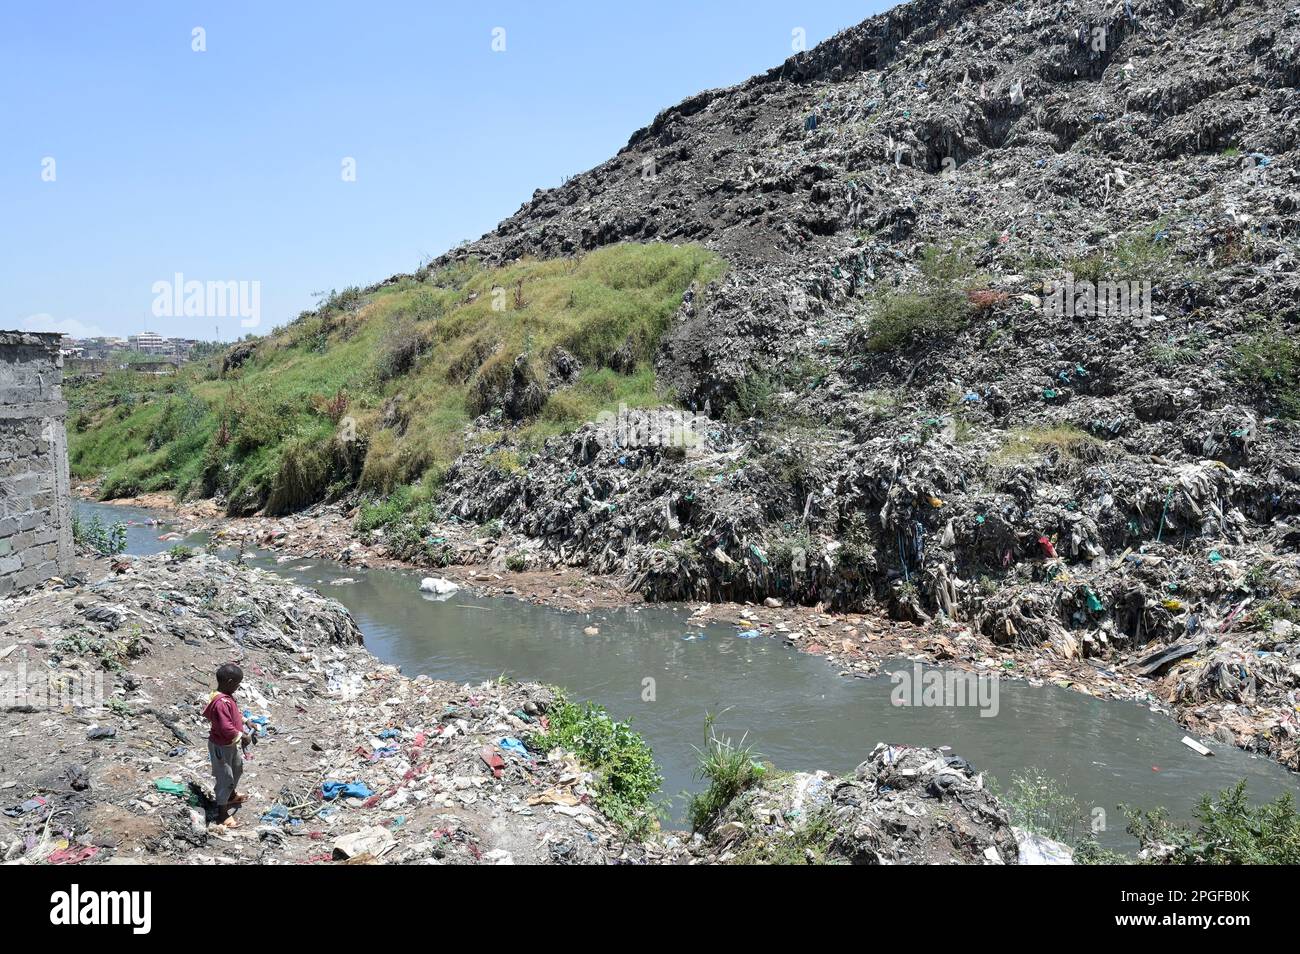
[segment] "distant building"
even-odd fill
[[[167,354],[172,352],[173,347],[168,340],[153,332],[142,332],[136,335],[129,336],[127,340],[131,350],[146,354]]]

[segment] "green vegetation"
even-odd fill
[[[830,810],[824,809],[813,813],[801,824],[768,838],[751,837],[737,853],[733,863],[742,865],[753,864],[786,865],[829,864],[828,853],[834,836],[833,817]]]
[[[1147,352],[1148,356],[1156,366],[1166,373],[1181,367],[1197,363],[1203,360],[1204,352],[1211,340],[1209,335],[1201,331],[1194,331],[1180,338],[1171,335],[1161,342],[1151,345]]]
[[[1248,802],[1245,779],[1232,788],[1203,796],[1195,812],[1197,828],[1171,822],[1165,809],[1148,811],[1123,808],[1128,819],[1127,832],[1136,838],[1141,848],[1149,850],[1153,864],[1300,864],[1300,817],[1288,792],[1274,801],[1255,806]],[[1037,772],[1014,778],[1011,789],[1000,797],[1009,810],[1012,824],[1070,846],[1079,864],[1125,863],[1130,859],[1097,845],[1082,807],[1053,780]]]
[[[644,837],[652,828],[659,815],[654,800],[662,783],[662,776],[649,745],[625,722],[613,720],[604,708],[590,702],[578,705],[559,692],[547,712],[549,727],[545,734],[532,735],[526,741],[531,750],[544,752],[558,746],[572,753],[597,776],[595,801],[599,808],[634,837]]]
[[[1164,221],[1162,221],[1120,239],[1112,249],[1101,250],[1082,257],[1073,259],[1066,263],[1066,270],[1073,274],[1077,282],[1087,281],[1096,284],[1103,281],[1150,281],[1154,284],[1169,276],[1173,259],[1172,243],[1166,238]]]
[[[433,499],[436,483],[427,480],[421,484],[398,486],[386,497],[376,501],[362,501],[355,526],[364,541],[371,542],[376,531],[383,531],[386,544],[394,555],[415,562],[428,562],[436,566],[446,566],[449,560],[449,554],[444,547],[445,540],[426,536],[426,528],[438,515]]]
[[[929,246],[922,255],[920,288],[914,291],[887,291],[877,296],[867,330],[865,343],[868,350],[878,352],[889,351],[905,344],[932,338],[950,336],[964,328],[976,307],[969,293],[987,286],[987,278],[976,274],[968,259],[960,251],[946,252]]]
[[[784,392],[791,392],[796,398],[820,386],[825,380],[829,372],[826,366],[813,357],[802,356],[773,370],[765,366],[750,367],[736,384],[734,396],[723,409],[723,418],[732,423],[738,423],[750,418],[768,418],[776,416],[778,405],[777,399]],[[795,407],[786,411],[784,418],[788,421],[804,417],[798,409],[800,402],[796,401]]]
[[[1262,392],[1275,403],[1282,414],[1292,418],[1300,418],[1300,340],[1276,324],[1247,339],[1236,348],[1233,372],[1239,381]]]
[[[96,658],[103,669],[113,671],[120,670],[124,661],[142,655],[146,650],[140,626],[132,626],[124,635],[95,633],[87,631],[70,633],[53,642],[52,651],[57,658],[76,656]]]
[[[1023,775],[1013,777],[1010,791],[1000,796],[1009,811],[1011,823],[1015,826],[1061,843],[1070,848],[1078,864],[1110,864],[1125,861],[1124,857],[1100,847],[1096,842],[1088,819],[1081,805],[1053,779],[1037,771],[1031,771]]]
[[[94,515],[89,521],[83,521],[74,509],[72,517],[72,531],[74,544],[90,549],[103,556],[114,556],[126,550],[126,528],[123,523],[117,522],[108,527],[104,526],[98,515]]]
[[[1197,829],[1171,823],[1165,811],[1129,811],[1129,830],[1144,848],[1163,848],[1153,860],[1175,864],[1265,864],[1294,865],[1300,863],[1300,817],[1289,792],[1274,801],[1253,807],[1246,797],[1246,783],[1243,779],[1234,787],[1218,793],[1217,798],[1204,794],[1196,811]]]
[[[743,736],[738,742],[716,735],[714,716],[706,718],[706,742],[703,749],[697,748],[699,762],[694,776],[709,783],[704,791],[691,796],[688,806],[688,817],[694,832],[706,832],[716,823],[721,812],[734,798],[761,780],[767,769],[757,761],[751,746],[747,745]]]
[[[1104,446],[1103,442],[1077,427],[1067,424],[1014,430],[1007,435],[1002,446],[994,455],[998,463],[1011,464],[1034,458],[1052,456],[1059,462],[1070,462],[1094,459]]]
[[[492,270],[470,262],[368,291],[344,289],[279,331],[237,346],[249,352],[238,366],[223,369],[220,359],[186,367],[175,378],[153,379],[122,371],[71,389],[70,465],[78,477],[102,476],[104,498],[171,489],[180,497],[225,494],[231,513],[285,513],[354,487],[380,494],[422,480],[433,487],[463,448],[463,428],[480,413],[497,417],[525,450],[623,403],[633,407],[661,404],[650,359],[686,290],[720,276],[722,262],[699,246],[627,245],[604,248],[577,260],[523,261]],[[569,384],[548,396],[545,386],[563,352],[582,363]]]

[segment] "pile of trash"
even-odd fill
[[[587,863],[647,860],[647,848],[630,841],[593,803],[597,779],[565,750],[535,751],[521,741],[546,737],[550,689],[500,680],[473,686],[406,677],[368,654],[355,623],[340,603],[266,573],[205,555],[163,555],[146,558],[84,561],[76,577],[4,602],[0,625],[0,658],[5,659],[4,718],[0,739],[0,853],[6,863],[100,863],[108,861],[195,863]],[[216,824],[202,710],[210,695],[216,667],[232,660],[246,673],[236,696],[254,733],[239,791],[248,799],[235,813],[235,828]]]
[[[1296,605],[1296,593],[1271,586],[1267,568],[1300,552],[1300,426],[1267,355],[1300,324],[1299,202],[1300,110],[1292,94],[1300,64],[1300,11],[1260,0],[1218,12],[1140,0],[1121,5],[914,0],[851,29],[734,88],[704,92],[662,113],[611,160],[535,197],[494,231],[432,263],[417,279],[470,256],[489,264],[576,253],[618,241],[701,241],[728,260],[725,278],[687,295],[659,350],[655,372],[682,409],[696,424],[690,441],[664,442],[598,422],[550,441],[507,473],[495,465],[513,430],[500,413],[476,422],[480,436],[447,474],[435,521],[416,530],[433,565],[474,562],[501,569],[581,568],[651,600],[784,601],[839,610],[879,610],[920,624],[958,622],[990,643],[1112,663],[1194,637],[1203,656],[1240,599]],[[961,312],[953,326],[882,338],[885,318],[938,303]],[[1294,732],[1296,680],[1286,670],[1273,686],[1284,736]],[[1251,636],[1236,648],[1296,659],[1294,638],[1261,651]],[[1231,560],[1248,590],[1214,570],[1211,553]],[[646,433],[672,433],[655,417]]]
[[[983,777],[967,761],[945,750],[881,744],[859,765],[851,777],[839,778],[825,772],[772,775],[733,799],[706,834],[697,836],[690,849],[697,860],[720,863],[985,864],[1015,864],[1072,863],[1069,848],[1012,826],[1006,810],[986,788]]]

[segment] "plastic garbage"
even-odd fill
[[[327,781],[321,784],[321,795],[324,800],[331,801],[340,797],[351,798],[367,798],[375,794],[364,782],[358,781],[347,783],[336,781]]]
[[[1046,837],[1018,827],[1013,827],[1012,831],[1016,839],[1019,853],[1019,865],[1074,865],[1072,850],[1065,845]]]

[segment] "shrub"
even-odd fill
[[[931,246],[922,255],[920,288],[916,291],[889,291],[877,296],[873,314],[867,327],[866,344],[868,350],[879,352],[891,350],[903,344],[926,338],[949,336],[964,328],[974,307],[986,309],[996,304],[996,297],[973,300],[971,294],[986,281],[977,276],[961,252],[945,253]]]
[[[293,512],[322,499],[329,485],[332,472],[330,444],[332,439],[329,429],[322,431],[299,433],[280,445],[278,469],[271,483],[266,503],[266,512],[272,516]]]
[[[706,720],[706,741],[703,750],[697,747],[698,761],[695,778],[708,781],[708,788],[690,797],[687,814],[694,832],[705,832],[712,828],[724,808],[740,794],[761,780],[766,771],[765,767],[757,761],[751,746],[747,745],[743,736],[738,742],[718,736],[715,730],[715,718],[709,715]]]
[[[1011,823],[1015,826],[1064,844],[1071,849],[1077,863],[1113,863],[1123,860],[1122,856],[1102,848],[1096,843],[1087,817],[1081,805],[1053,779],[1037,771],[1031,771],[1026,774],[1014,777],[1009,791],[1001,797],[1009,812]]]
[[[1265,393],[1287,417],[1300,417],[1300,340],[1277,324],[1251,337],[1237,347],[1233,367],[1234,376],[1243,383]]]
[[[662,776],[651,749],[642,737],[630,728],[630,723],[613,720],[603,708],[590,702],[579,705],[571,702],[560,692],[547,712],[549,726],[546,734],[529,736],[529,747],[537,751],[545,751],[558,746],[572,753],[597,776],[595,799],[597,806],[608,816],[636,837],[643,837],[654,824],[658,813],[654,800],[662,783]]]
[[[74,510],[72,518],[72,530],[74,542],[103,556],[114,556],[126,550],[126,528],[123,523],[117,522],[108,527],[104,526],[99,516],[95,515],[88,521],[83,521]]]
[[[382,383],[406,374],[413,368],[425,346],[424,336],[414,324],[408,321],[403,320],[393,323],[380,341],[375,363],[375,376]]]
[[[1203,796],[1195,813],[1198,824],[1197,830],[1170,822],[1164,810],[1129,812],[1129,833],[1135,836],[1144,849],[1152,849],[1153,860],[1175,864],[1225,864],[1244,865],[1267,864],[1291,865],[1300,864],[1300,819],[1290,792],[1273,801],[1257,806],[1249,804],[1244,779],[1235,786],[1218,793],[1217,798],[1207,794]]]

